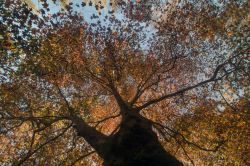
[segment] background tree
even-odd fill
[[[196,20],[188,22],[189,26],[182,28],[183,20],[196,18],[191,13],[198,13],[200,8],[191,3],[187,3],[183,8],[173,8],[164,14],[168,14],[167,20],[158,24],[158,32],[150,35],[145,35],[149,22],[145,24],[136,20],[119,20],[113,13],[105,18],[107,27],[100,21],[88,25],[80,13],[75,13],[73,4],[66,5],[66,12],[60,12],[53,14],[46,12],[50,10],[48,1],[41,1],[43,7],[38,15],[34,15],[27,5],[18,1],[5,1],[1,6],[1,29],[3,29],[1,36],[1,79],[0,94],[1,108],[1,138],[3,151],[1,157],[4,163],[20,165],[24,164],[43,165],[74,165],[93,153],[97,153],[103,160],[103,165],[182,165],[179,161],[163,148],[157,136],[161,139],[174,139],[177,144],[188,157],[183,142],[206,151],[218,151],[226,139],[215,139],[215,145],[208,149],[196,144],[197,140],[188,141],[189,135],[183,134],[175,129],[184,127],[173,114],[178,113],[184,118],[184,108],[189,111],[201,104],[197,99],[185,106],[185,101],[210,95],[211,86],[224,89],[225,85],[236,85],[236,89],[244,91],[249,84],[247,80],[249,69],[249,57],[247,53],[249,47],[245,41],[239,46],[224,38],[224,30],[203,27],[204,23],[202,19],[214,20],[210,18],[216,10],[208,10]],[[205,40],[211,37],[210,33],[204,33],[204,28],[213,34],[213,40]],[[225,50],[223,54],[217,54],[221,49]],[[215,115],[208,115],[211,119]],[[246,32],[240,29],[245,36]],[[237,27],[234,32],[239,32]],[[147,45],[142,43],[146,40]],[[188,118],[193,122],[192,117]]]

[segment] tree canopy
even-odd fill
[[[109,166],[140,165],[249,165],[249,143],[248,139],[249,127],[249,83],[250,78],[249,29],[250,14],[249,1],[230,1],[217,2],[208,0],[196,1],[183,0],[163,1],[140,0],[134,1],[77,1],[39,0],[38,5],[31,1],[5,0],[0,3],[0,145],[0,164],[7,165],[86,165],[101,164]],[[90,11],[83,12],[87,7]],[[86,17],[91,10],[91,16]]]

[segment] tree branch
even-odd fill
[[[96,152],[94,151],[92,151],[88,153],[81,156],[77,159],[71,163],[71,166],[73,166],[78,162],[85,158],[86,157],[87,157],[92,154]]]
[[[186,139],[184,135],[183,135],[179,132],[172,129],[157,122],[155,122],[151,120],[148,120],[152,123],[159,126],[164,129],[168,130],[174,134],[172,135],[171,135],[174,139],[176,135],[179,135],[183,141],[189,145],[190,145],[204,151],[212,152],[216,152],[221,146],[222,144],[223,146],[224,141],[221,141],[216,147],[212,149],[208,149],[201,146],[197,144]]]
[[[59,134],[45,142],[39,146],[34,150],[32,151],[31,149],[24,158],[20,160],[19,161],[16,165],[15,163],[16,166],[20,166],[26,161],[33,155],[37,152],[42,148],[48,144],[54,141],[63,135],[64,135],[65,132],[71,127],[72,127],[72,124],[70,125],[66,128]]]
[[[167,63],[164,64],[157,69],[156,69],[146,78],[144,82],[139,83],[138,88],[137,86],[137,91],[135,95],[131,101],[131,105],[135,104],[140,97],[147,89],[160,82],[165,79],[158,79],[152,83],[147,86],[146,86],[147,84],[153,76],[154,75],[158,72],[159,72],[161,68],[164,68],[166,64],[169,64]],[[174,56],[172,65],[169,66],[171,67],[167,69],[161,72],[163,73],[161,74],[166,73],[174,69],[175,64],[177,60],[177,57],[175,57]]]
[[[237,112],[238,111],[237,107],[232,105],[232,104],[229,103],[220,90],[218,90],[218,91],[223,99],[226,103],[233,111]]]
[[[102,155],[103,151],[103,146],[106,141],[107,141],[108,137],[108,136],[105,135],[98,131],[93,127],[92,127],[85,122],[82,118],[77,116],[73,116],[72,118],[71,116],[71,120],[74,124],[73,128],[74,127],[76,129],[78,136],[83,137],[98,153],[98,154]]]
[[[225,75],[222,76],[217,78],[217,76],[221,68],[226,64],[228,63],[226,62],[224,63],[223,63],[219,65],[218,65],[213,74],[212,77],[204,81],[198,83],[194,85],[181,89],[177,91],[176,92],[161,96],[161,97],[154,99],[151,100],[141,106],[138,107],[138,110],[141,110],[151,105],[155,104],[168,98],[170,98],[184,93],[185,92],[201,86],[211,82],[217,81],[223,78]]]
[[[119,114],[112,116],[107,117],[101,120],[94,122],[87,122],[90,123],[96,123],[95,126],[96,127],[101,123],[106,121],[110,119],[114,119],[120,116],[121,114],[120,112]]]
[[[93,127],[89,125],[80,117],[75,114],[74,110],[70,105],[70,104],[66,99],[58,86],[58,90],[61,96],[64,100],[69,110],[70,114],[70,118],[69,118],[74,124],[74,126],[72,126],[76,129],[78,136],[82,137],[101,155],[103,150],[103,145],[107,140],[107,136],[96,130],[95,127]]]

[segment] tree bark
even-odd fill
[[[123,118],[120,126],[120,130],[108,140],[104,147],[104,153],[103,157],[104,161],[104,166],[178,166],[182,165],[176,158],[167,153],[158,140],[156,133],[152,131],[152,124],[146,119],[138,114],[139,115],[133,115],[129,114],[124,117]]]
[[[82,118],[75,116],[73,118],[72,116],[72,121],[74,124],[74,128],[76,129],[78,136],[83,137],[95,150],[102,158],[103,156],[104,145],[107,141],[108,137],[95,129],[95,128],[88,125]]]
[[[100,157],[102,157],[104,161],[103,165],[106,166],[181,166],[182,164],[176,158],[167,153],[160,143],[155,132],[153,132],[151,122],[139,114],[137,113],[129,113],[123,116],[119,131],[115,134],[109,137],[99,132],[92,127],[87,124],[79,117],[75,117],[72,119],[75,124],[75,128],[79,136],[83,137],[96,151]]]
[[[79,135],[83,137],[96,151],[99,155],[104,161],[104,166],[181,166],[182,164],[176,158],[172,156],[164,149],[160,143],[156,134],[152,129],[152,123],[148,120],[139,114],[138,110],[134,109],[126,103],[124,101],[114,86],[111,86],[112,91],[120,108],[122,120],[119,131],[113,135],[109,136],[104,135],[85,123],[82,119],[75,117],[74,122],[76,125],[76,129]]]

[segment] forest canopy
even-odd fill
[[[209,165],[250,165],[249,123],[250,119],[250,54],[249,50],[250,30],[250,3],[246,0],[235,1],[231,0],[218,1],[202,0],[131,0],[104,1],[78,0],[74,1],[58,0],[2,0],[0,4],[0,165],[84,165],[124,166]]]

